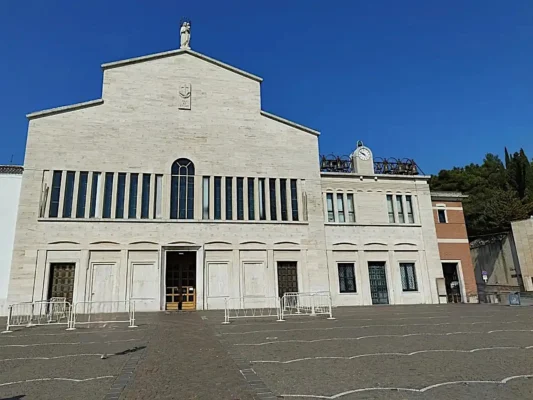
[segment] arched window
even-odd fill
[[[170,219],[194,219],[194,176],[195,172],[194,165],[189,159],[180,158],[172,164],[171,173],[171,202]]]

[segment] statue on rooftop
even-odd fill
[[[184,21],[181,26],[180,31],[180,49],[190,49],[191,25],[190,21]]]

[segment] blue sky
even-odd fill
[[[486,152],[502,154],[504,145],[514,152],[521,147],[533,158],[533,0],[496,1],[492,0],[365,0],[323,1],[303,0],[256,2],[248,1],[93,0],[89,1],[55,0],[1,0],[0,5],[0,163],[22,163],[27,129],[26,113],[101,97],[101,63],[179,48],[179,20],[185,15],[192,20],[192,49],[262,77],[262,109],[322,131],[320,141],[321,153],[349,154],[359,139],[374,150],[374,156],[414,158],[425,173],[435,173],[444,168],[481,161]]]

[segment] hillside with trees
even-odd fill
[[[450,170],[442,170],[430,179],[430,186],[432,191],[458,191],[469,196],[463,204],[468,232],[470,238],[504,232],[510,229],[511,221],[525,219],[533,214],[533,163],[529,161],[523,149],[510,155],[505,148],[505,163],[496,155],[490,153],[486,155],[481,165],[471,164],[464,167],[455,167]]]

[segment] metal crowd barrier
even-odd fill
[[[29,327],[55,324],[56,325],[65,325],[70,326],[71,311],[71,307],[70,303],[66,301],[66,298],[60,298],[56,297],[48,300],[29,302],[16,303],[9,306],[7,319],[6,330],[1,333],[7,333],[12,332],[11,327]]]
[[[286,316],[298,316],[307,315],[311,316],[322,315],[329,315],[328,319],[334,319],[332,313],[332,300],[329,292],[311,292],[305,293],[292,292],[288,293],[285,293],[281,299],[281,318],[283,321]]]
[[[282,320],[281,316],[280,301],[279,297],[242,297],[240,298],[225,298],[225,316],[223,324],[229,324],[231,319],[233,319],[267,317],[276,317],[278,321]]]
[[[136,327],[135,322],[135,300],[126,300],[124,301],[88,301],[76,302],[72,308],[70,323],[67,330],[75,330],[77,325],[104,324],[127,323],[130,328]]]

